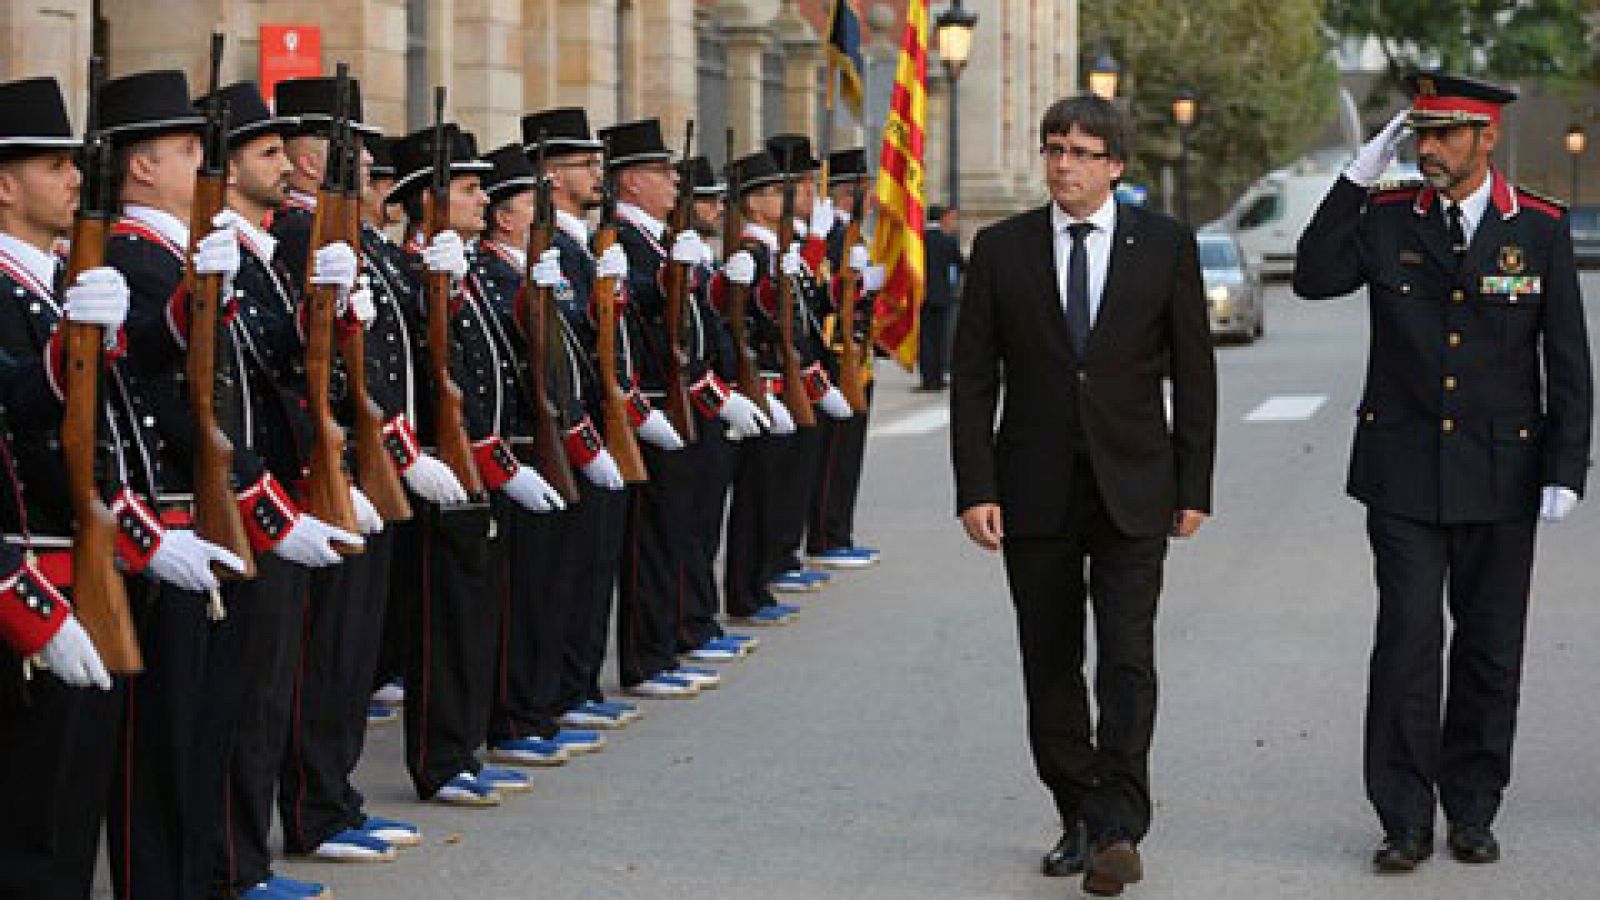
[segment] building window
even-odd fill
[[[415,131],[432,124],[433,112],[428,69],[428,14],[429,0],[406,0],[406,30],[405,53],[406,95],[405,107],[408,132]]]
[[[763,138],[783,132],[785,103],[784,90],[784,59],[779,42],[774,41],[764,53],[762,63],[762,100],[761,119],[762,135],[757,137]]]
[[[707,24],[697,28],[697,143],[701,153],[709,157],[717,167],[726,163],[726,131],[728,127],[727,103],[728,98],[726,45],[720,32],[714,25]]]

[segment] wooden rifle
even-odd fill
[[[194,426],[193,523],[196,535],[233,553],[246,565],[241,575],[221,565],[213,565],[214,571],[223,578],[254,577],[254,558],[236,499],[232,476],[233,447],[219,423],[215,407],[215,383],[223,284],[222,276],[196,274],[192,262],[198,241],[213,231],[213,218],[224,208],[226,197],[228,112],[219,95],[219,75],[224,37],[215,31],[211,42],[208,97],[204,114],[203,160],[197,174],[189,225],[190,243],[185,278],[189,303],[189,329],[185,368],[190,413]]]
[[[726,313],[736,355],[736,386],[739,392],[757,406],[764,416],[770,416],[767,393],[750,337],[748,315],[752,286],[726,281],[727,294]],[[727,133],[726,151],[727,159],[728,200],[724,206],[723,239],[724,262],[741,250],[743,225],[740,203],[740,185],[742,173],[734,158],[734,135],[731,127]]]
[[[617,346],[618,330],[622,325],[616,305],[616,298],[620,286],[617,276],[596,279],[591,300],[597,328],[597,365],[601,390],[604,437],[608,451],[615,460],[625,481],[631,483],[648,481],[648,474],[630,422],[627,408],[629,402],[618,381],[617,364]],[[608,139],[604,146],[604,179],[602,213],[593,243],[593,253],[597,259],[616,242],[615,191],[610,171],[610,144]]]
[[[686,377],[689,363],[686,328],[689,305],[695,301],[688,294],[691,264],[671,260],[670,248],[678,235],[692,228],[694,193],[692,156],[694,124],[692,118],[686,125],[684,152],[678,167],[679,185],[677,198],[668,220],[664,241],[669,253],[665,262],[664,285],[667,346],[663,361],[664,405],[668,419],[686,444],[696,441],[696,421],[690,401]]]
[[[793,279],[782,271],[782,257],[789,249],[794,240],[794,219],[796,199],[796,182],[793,174],[794,148],[788,148],[783,163],[783,187],[781,215],[777,230],[778,246],[773,262],[772,275],[777,286],[777,314],[780,336],[778,348],[782,381],[781,399],[798,427],[811,427],[816,425],[815,413],[804,386],[794,341],[794,322],[796,311]]]
[[[369,392],[366,373],[365,326],[358,325],[351,329],[338,348],[345,369],[355,450],[354,459],[359,487],[386,523],[411,520],[413,512],[400,476],[384,444],[382,432],[384,413]],[[356,252],[359,272],[362,246],[361,204],[364,189],[362,151],[353,123],[346,121],[345,128],[346,164],[346,218],[336,239],[345,241]]]
[[[541,132],[534,162],[537,176],[534,217],[526,247],[526,269],[522,288],[515,302],[514,317],[528,348],[527,366],[529,373],[528,383],[534,408],[533,447],[536,467],[540,474],[561,496],[568,506],[579,502],[580,496],[562,438],[562,418],[551,397],[548,376],[552,365],[559,365],[564,352],[553,289],[535,284],[531,270],[553,243],[555,227],[552,181],[544,175],[545,135]]]
[[[861,275],[849,263],[849,254],[861,241],[862,224],[864,217],[864,178],[857,177],[852,184],[852,215],[844,236],[839,283],[839,309],[836,326],[839,331],[841,349],[839,363],[841,393],[856,414],[866,413],[868,407],[863,374],[863,346],[856,334],[856,322],[858,306],[861,301]]]
[[[435,439],[440,459],[455,475],[469,496],[469,503],[483,503],[484,487],[473,459],[463,420],[463,396],[450,371],[452,280],[449,272],[423,271],[426,292],[429,362],[435,393],[434,423]],[[453,160],[452,135],[444,121],[446,87],[436,86],[434,99],[433,150],[434,156],[430,185],[423,198],[423,240],[425,245],[449,226],[451,166]]]
[[[330,393],[334,341],[333,332],[338,286],[313,284],[316,251],[339,238],[349,220],[348,195],[344,181],[347,171],[343,131],[347,123],[349,86],[347,64],[339,63],[336,71],[335,108],[328,141],[328,153],[313,220],[306,267],[305,302],[305,359],[307,408],[312,427],[312,440],[306,489],[307,510],[313,517],[355,534],[357,529],[349,485],[343,468],[344,434],[334,415]],[[336,548],[342,553],[359,552],[359,548],[340,545]]]
[[[73,570],[72,601],[75,615],[86,630],[109,672],[130,676],[142,671],[142,658],[130,614],[125,585],[115,566],[116,521],[102,500],[96,475],[103,356],[106,336],[101,325],[63,320],[66,361],[61,441],[75,526],[71,553]],[[97,97],[105,76],[103,59],[91,58],[86,132],[81,158],[83,179],[73,229],[65,283],[71,285],[82,272],[103,265],[106,240],[115,212],[110,141],[98,128]]]

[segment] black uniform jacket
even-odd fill
[[[1118,206],[1109,271],[1084,359],[1074,353],[1056,276],[1050,211],[1047,205],[993,224],[977,234],[967,272],[953,360],[952,439],[958,510],[996,501],[1002,506],[1008,536],[1060,535],[1070,522],[1074,452],[1086,453],[1112,523],[1129,536],[1153,536],[1169,532],[1176,509],[1209,511],[1216,436],[1216,372],[1193,232],[1169,217],[1137,207]],[[1163,380],[1171,377],[1172,421],[1164,413]],[[998,431],[994,425],[1003,387],[1004,401]]]
[[[1491,201],[1461,261],[1454,254],[1437,193],[1415,186],[1370,192],[1341,177],[1332,188],[1299,241],[1293,287],[1304,297],[1332,297],[1367,286],[1371,337],[1365,387],[1358,411],[1348,493],[1376,510],[1426,522],[1461,523],[1530,519],[1537,514],[1540,485],[1556,484],[1582,492],[1588,464],[1592,411],[1591,363],[1568,225],[1563,209],[1514,187],[1494,172]]]

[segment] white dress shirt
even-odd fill
[[[587,222],[583,219],[566,211],[558,209],[556,213],[556,224],[561,229],[587,252],[589,248],[589,231]]]
[[[1095,228],[1084,238],[1088,267],[1088,305],[1091,325],[1097,320],[1109,267],[1117,213],[1115,198],[1108,195],[1103,205],[1087,219],[1075,219],[1052,201],[1050,211],[1059,299],[1064,310],[1067,302],[1069,267],[1072,239],[1066,227],[1081,221],[1091,223]]]
[[[1477,228],[1488,208],[1493,188],[1494,175],[1491,171],[1477,189],[1463,199],[1459,205],[1462,213],[1463,228],[1469,247],[1475,234]],[[1448,210],[1453,204],[1451,200],[1441,194],[1440,199],[1442,203],[1441,212],[1445,214],[1445,220],[1448,224]]]

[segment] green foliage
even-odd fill
[[[1172,118],[1172,99],[1183,87],[1194,91],[1200,105],[1190,139],[1191,202],[1197,222],[1209,218],[1253,179],[1300,156],[1330,118],[1337,85],[1319,0],[1080,0],[1082,57],[1088,64],[1107,48],[1123,67],[1118,93],[1135,121],[1137,137],[1127,179],[1157,188],[1161,167],[1173,164],[1178,155],[1178,133]]]

